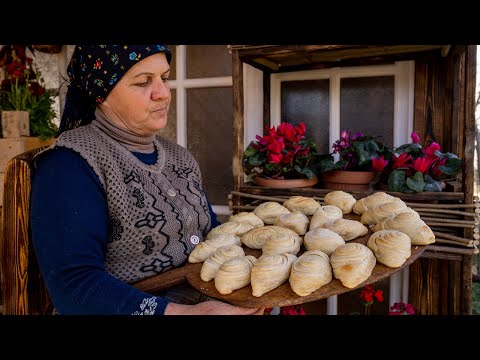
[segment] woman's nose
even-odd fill
[[[152,100],[155,100],[164,98],[168,98],[170,95],[170,88],[168,82],[168,81],[159,80],[155,85],[153,89],[151,94]]]

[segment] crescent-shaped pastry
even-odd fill
[[[404,202],[399,198],[394,198],[394,200],[390,202],[374,207],[370,208],[362,214],[360,221],[364,224],[369,225],[376,224],[383,220],[387,218],[395,215],[401,212],[408,211],[413,211],[412,209],[408,208]]]
[[[268,292],[278,287],[284,282],[288,280],[293,262],[297,259],[297,256],[290,254],[277,254],[273,255],[261,255],[252,268],[251,276],[252,296],[259,297]]]
[[[232,222],[245,223],[250,225],[254,228],[264,226],[264,221],[252,212],[240,212],[240,213],[230,216],[229,220],[227,221]]]
[[[241,257],[245,256],[243,248],[237,245],[230,245],[217,248],[211,256],[205,260],[201,268],[200,277],[203,281],[207,282],[214,279],[216,273],[220,267],[224,262],[237,257]]]
[[[215,287],[220,294],[227,295],[238,289],[242,288],[250,284],[251,276],[251,270],[257,259],[254,256],[249,255],[242,257],[238,257],[227,261],[222,264],[216,274],[214,280]]]
[[[207,235],[206,239],[210,239],[214,236],[220,234],[230,234],[236,236],[240,236],[252,229],[253,227],[252,225],[245,223],[231,222],[228,222],[221,224],[214,228],[210,230],[210,231]]]
[[[345,244],[345,241],[340,235],[333,231],[325,228],[317,228],[319,229],[312,230],[306,233],[304,237],[304,241],[305,247],[308,251],[317,250],[321,251],[329,256],[330,256],[337,247],[341,245]]]
[[[373,227],[373,231],[388,230],[397,230],[406,234],[410,237],[412,245],[427,245],[435,242],[435,235],[429,226],[422,220],[417,212],[410,210],[412,211],[403,212],[388,218],[380,222]]]
[[[357,200],[349,193],[342,191],[333,191],[326,194],[324,198],[324,205],[331,205],[336,206],[341,209],[343,214],[351,213],[353,207]]]
[[[372,251],[365,245],[358,243],[347,243],[338,247],[337,247],[330,257],[330,261],[335,278],[339,279],[346,288],[354,288],[369,278],[376,263],[376,259]]]
[[[332,279],[332,271],[328,255],[318,250],[311,250],[304,253],[293,263],[289,279],[290,286],[295,293],[300,296],[306,296],[317,290],[321,287],[329,283]]]
[[[411,241],[408,235],[402,232],[394,230],[382,230],[373,233],[368,240],[367,245],[373,252],[378,262],[379,262],[389,267],[394,268],[401,267],[411,254]]]
[[[246,246],[252,249],[262,249],[266,240],[267,239],[274,234],[281,233],[285,233],[294,235],[298,235],[292,230],[284,227],[282,227],[271,225],[265,226],[253,229],[244,234],[241,238],[241,242]]]
[[[300,235],[304,235],[307,231],[310,221],[306,215],[298,211],[293,211],[292,213],[286,214],[281,215],[275,219],[274,224],[276,226],[284,227],[290,229],[294,231]]]
[[[385,203],[392,202],[395,197],[392,196],[384,192],[377,192],[373,194],[358,200],[353,207],[353,212],[357,214],[361,215],[365,212],[370,208],[382,205]]]
[[[310,216],[322,205],[312,197],[296,196],[292,196],[282,204],[292,212],[297,211],[302,213],[305,215]]]
[[[284,206],[277,202],[269,201],[261,204],[256,207],[253,212],[262,219],[265,224],[273,224],[275,219],[280,215],[290,213],[290,211]]]
[[[231,234],[217,234],[206,240],[197,244],[190,254],[188,260],[191,263],[197,263],[205,261],[209,257],[214,253],[217,248],[224,246],[230,245],[234,245],[241,246],[241,241],[239,237]]]
[[[345,219],[340,219],[330,223],[326,224],[324,227],[335,232],[341,236],[345,241],[349,241],[365,235],[368,233],[368,228],[360,222],[355,220]]]
[[[310,221],[310,225],[309,230],[313,230],[318,228],[322,228],[328,223],[343,218],[343,213],[341,209],[336,206],[332,205],[326,205],[318,208],[313,215]]]
[[[262,254],[270,255],[277,254],[289,253],[295,255],[297,255],[300,250],[301,244],[301,240],[300,236],[296,234],[278,233],[279,234],[274,234],[266,240],[262,248]]]

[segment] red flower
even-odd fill
[[[375,171],[379,172],[383,171],[386,166],[388,165],[389,161],[384,159],[384,155],[383,155],[378,158],[373,158],[372,161],[372,166]]]
[[[395,315],[399,314],[406,315],[414,315],[415,313],[414,309],[412,305],[408,303],[398,302],[400,303],[394,303],[394,305],[389,308],[390,310],[389,315]]]
[[[420,143],[420,138],[416,132],[414,130],[411,134],[412,142],[415,143]]]

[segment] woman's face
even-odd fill
[[[142,60],[129,69],[111,91],[103,103],[99,105],[100,110],[106,114],[112,122],[123,129],[129,130],[140,135],[153,135],[166,126],[169,107],[171,99],[171,94],[168,80],[170,68],[164,53],[157,53]]]

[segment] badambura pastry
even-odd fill
[[[366,225],[373,225],[378,223],[389,217],[393,216],[401,212],[410,211],[415,211],[406,206],[406,205],[400,198],[396,198],[392,201],[375,207],[370,208],[362,214],[360,221]]]
[[[251,276],[252,296],[259,297],[268,292],[278,287],[289,278],[292,265],[297,258],[297,256],[290,254],[277,254],[273,255],[263,255],[259,257],[252,268]]]
[[[230,216],[229,221],[229,222],[233,222],[244,223],[251,225],[254,228],[264,226],[264,221],[252,212],[240,212],[240,213]]]
[[[252,225],[245,223],[231,222],[228,222],[221,224],[214,228],[208,233],[206,239],[210,239],[214,236],[220,234],[230,234],[236,236],[240,236],[252,229],[253,227]]]
[[[345,219],[340,219],[330,223],[326,224],[324,227],[335,232],[341,236],[345,241],[349,241],[365,235],[368,233],[368,228],[360,222],[355,220]]]
[[[338,247],[337,247],[330,257],[330,261],[335,278],[339,279],[346,288],[354,288],[369,278],[376,263],[376,259],[372,251],[365,245],[358,243],[347,243]]]
[[[368,248],[372,250],[378,262],[392,268],[396,268],[401,267],[410,256],[411,254],[411,241],[409,236],[402,232],[395,230],[381,230],[373,233],[370,237],[367,243]]]
[[[292,212],[297,211],[302,213],[305,215],[310,216],[321,206],[320,203],[311,197],[296,196],[292,196],[282,204]]]
[[[328,223],[343,218],[343,213],[341,209],[336,206],[332,205],[326,205],[318,208],[313,215],[310,221],[310,225],[309,230],[313,230],[318,228],[322,228]]]
[[[341,209],[343,214],[347,214],[351,212],[353,207],[357,200],[350,194],[342,191],[332,191],[325,195],[324,200],[324,205],[331,205],[336,206]]]
[[[241,246],[241,241],[239,237],[231,234],[217,234],[206,240],[197,244],[190,254],[188,260],[191,263],[196,263],[205,261],[209,257],[214,253],[216,249],[223,246],[232,245],[236,245]]]
[[[373,194],[358,200],[353,207],[353,212],[357,214],[361,215],[369,209],[373,207],[379,206],[392,201],[396,198],[384,192],[377,192]]]
[[[251,276],[251,270],[257,259],[254,256],[249,255],[242,257],[238,257],[227,261],[222,264],[216,274],[214,280],[215,287],[220,294],[227,295],[238,289],[242,288],[250,284]]]
[[[306,233],[304,237],[304,244],[306,249],[310,251],[313,250],[319,250],[330,256],[337,247],[341,245],[345,244],[345,240],[341,236],[335,232],[329,229],[323,228],[317,228],[319,229],[312,230]]]
[[[254,209],[254,213],[263,220],[265,224],[269,224],[269,225],[273,224],[276,218],[281,215],[290,213],[291,211],[281,204],[272,201],[268,201],[259,205]]]
[[[268,238],[274,234],[281,233],[286,233],[294,235],[298,235],[293,230],[286,228],[272,225],[262,226],[264,227],[255,228],[242,235],[241,242],[246,246],[252,249],[262,249],[265,242]]]
[[[274,254],[278,254],[289,253],[295,255],[297,255],[300,250],[301,244],[301,237],[296,234],[282,233],[274,234],[266,240],[262,248],[262,254],[270,255]]]
[[[243,248],[237,245],[228,245],[216,249],[212,255],[205,260],[201,268],[200,277],[203,281],[207,282],[214,279],[216,273],[220,267],[224,262],[237,257],[241,257],[245,256]]]
[[[306,296],[317,290],[321,287],[329,283],[332,279],[332,271],[328,255],[318,250],[312,250],[304,253],[293,263],[289,279],[290,286],[295,293],[300,296]]]
[[[310,221],[306,215],[298,211],[294,211],[289,214],[285,214],[281,215],[275,219],[274,224],[275,226],[279,226],[291,229],[300,235],[304,235],[307,231]]]

